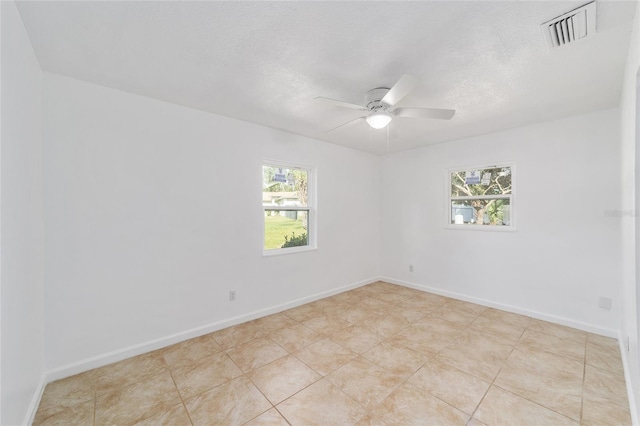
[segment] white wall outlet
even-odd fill
[[[606,310],[611,310],[612,303],[612,299],[611,298],[601,297],[599,299],[599,307]]]
[[[236,291],[232,290],[233,291],[229,291],[229,301],[235,301],[236,299]]]
[[[409,272],[414,272],[414,268],[413,265],[409,265]]]
[[[630,350],[630,340],[629,336],[626,336],[625,340],[624,338],[624,345],[627,352],[631,351]]]

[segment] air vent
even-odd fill
[[[596,2],[594,1],[545,23],[541,25],[542,30],[548,47],[553,48],[562,46],[584,38],[595,33],[596,25]]]

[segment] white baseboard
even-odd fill
[[[170,345],[217,331],[235,325],[265,316],[273,314],[324,298],[378,281],[380,277],[371,278],[308,296],[295,300],[220,321],[208,324],[125,348],[79,361],[46,371],[44,375],[47,383],[97,368],[135,356],[166,347]]]
[[[619,332],[618,337],[619,347],[621,355],[625,379],[626,386],[628,397],[630,412],[633,426],[637,426],[640,425],[640,420],[638,416],[637,406],[636,406],[633,388],[631,378],[631,373],[628,361],[626,346],[623,339],[624,339],[621,332]]]
[[[25,417],[23,424],[26,425],[31,425],[35,419],[35,416],[47,383],[46,374],[43,373],[37,386]]]
[[[527,316],[538,319],[578,329],[584,331],[608,337],[617,338],[619,334],[618,330],[606,328],[597,325],[574,320],[542,312],[527,309],[516,306],[499,303],[488,300],[450,291],[396,279],[389,277],[381,277],[380,280],[386,282],[420,290],[477,304]]]
[[[461,300],[528,316],[562,325],[605,336],[617,338],[621,342],[618,331],[591,324],[510,305],[503,304],[480,298],[474,297],[437,288],[396,279],[389,277],[377,276],[330,290],[318,293],[292,301],[209,324],[107,353],[49,370],[45,371],[25,419],[25,424],[30,425],[33,421],[46,384],[67,377],[165,347],[173,344],[220,330],[235,325],[292,308],[340,293],[378,281],[382,281]],[[630,392],[629,399],[634,425],[638,424],[631,387],[627,386]],[[622,356],[627,382],[629,384],[628,369],[625,358]]]

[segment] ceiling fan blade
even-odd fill
[[[403,98],[408,94],[416,87],[421,83],[417,78],[407,74],[404,74],[400,79],[389,91],[382,99],[381,101],[386,104],[392,106],[399,102]]]
[[[449,120],[455,115],[456,110],[447,109],[425,108],[397,108],[392,112],[399,117],[422,118],[438,119]]]
[[[361,110],[367,110],[361,105],[354,104],[347,102],[324,97],[317,97],[316,96],[315,101],[320,102],[331,104],[335,106],[352,109]]]
[[[326,131],[326,133],[328,133],[336,130],[340,128],[350,126],[358,123],[362,121],[365,121],[366,117],[364,116],[354,119],[349,121],[345,123]]]

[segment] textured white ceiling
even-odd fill
[[[329,133],[325,131],[360,115],[359,111],[342,109],[313,101],[318,95],[362,104],[365,92],[378,86],[390,86],[406,73],[416,76],[424,83],[400,103],[404,106],[449,108],[458,110],[452,121],[395,118],[390,127],[390,151],[397,151],[618,105],[635,1],[597,1],[597,34],[574,44],[548,51],[539,24],[586,3],[573,1],[507,2],[490,1],[376,2],[69,2],[19,2],[18,7],[43,70],[118,89],[284,130],[375,153],[387,153],[386,130],[372,130],[364,123]]]

